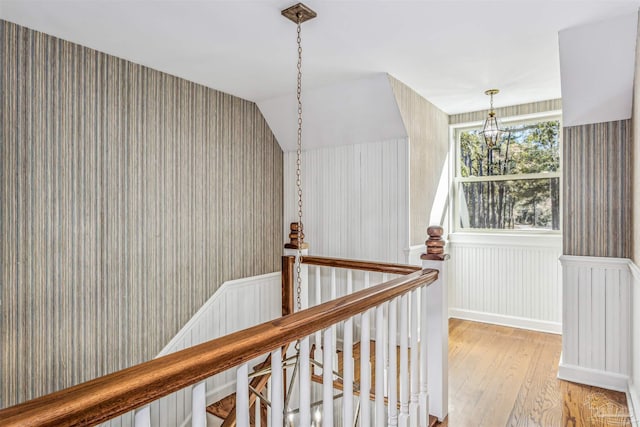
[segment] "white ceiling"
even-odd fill
[[[558,30],[636,11],[640,0],[523,0],[375,1],[305,0],[317,12],[319,17],[303,25],[305,87],[311,88],[365,77],[387,71],[449,114],[487,108],[485,89],[496,87],[502,89],[495,101],[496,107],[561,97],[558,51]],[[193,0],[0,0],[1,18],[161,70],[252,101],[262,101],[295,92],[295,25],[279,15],[281,10],[297,0],[229,1]]]
[[[305,90],[303,117],[304,121],[303,133],[305,150],[333,146],[377,142],[404,138],[408,136],[388,75],[384,73],[379,73],[369,77]],[[295,151],[297,147],[297,104],[295,96],[286,95],[257,102],[259,108],[284,151]]]
[[[562,91],[563,126],[571,126],[628,119],[632,117],[638,19],[638,13],[632,13],[614,18],[564,30],[559,33]]]

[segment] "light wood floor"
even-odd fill
[[[539,426],[543,427],[630,426],[625,394],[558,380],[556,376],[561,349],[561,336],[473,322],[451,319],[449,327],[449,418],[439,426],[463,427]]]

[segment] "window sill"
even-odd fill
[[[476,232],[455,232],[448,235],[448,242],[455,246],[456,245],[491,246],[503,246],[550,247],[561,249],[562,245],[562,234],[559,232],[509,232],[505,231],[501,232],[491,232],[480,231]]]

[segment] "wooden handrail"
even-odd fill
[[[438,270],[425,269],[277,319],[156,359],[47,395],[0,411],[0,424],[4,426],[62,426],[95,425],[148,404],[164,396],[204,380],[226,370],[248,362],[257,357],[379,305],[420,287],[434,282],[438,276]]]
[[[404,275],[413,273],[422,269],[420,268],[422,267],[410,265],[387,263],[382,263],[367,261],[345,259],[311,256],[302,256],[302,263],[312,265],[349,269],[361,270],[375,272]]]

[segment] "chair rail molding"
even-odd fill
[[[631,350],[632,346],[631,310],[632,282],[638,283],[638,269],[628,258],[576,256],[564,255],[559,258],[562,265],[563,285],[563,348],[558,373],[560,379],[626,392],[630,387],[632,368]]]

